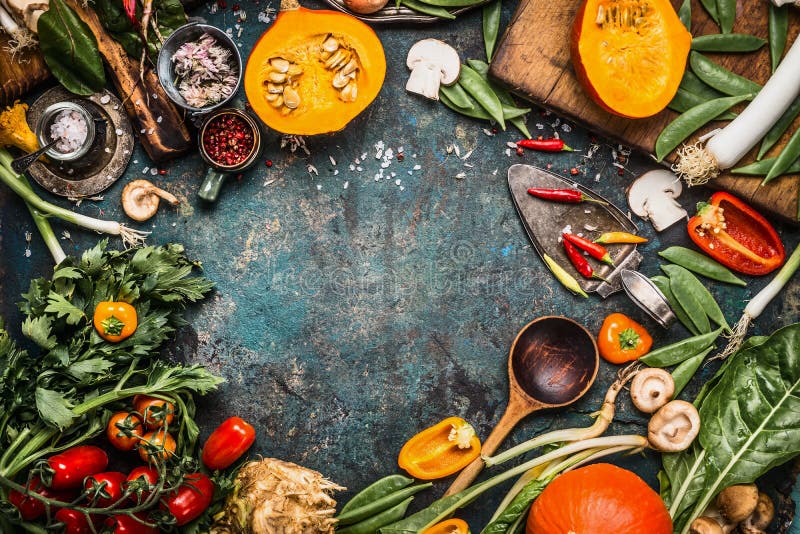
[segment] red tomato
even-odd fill
[[[177,526],[182,526],[192,521],[201,515],[210,506],[214,492],[214,484],[207,475],[200,473],[195,473],[186,476],[182,485],[176,490],[166,495],[162,500],[163,506],[175,517]]]
[[[57,511],[54,517],[56,521],[64,524],[65,527],[64,534],[93,534],[93,530],[89,522],[84,514],[72,509],[63,508]]]
[[[130,451],[136,446],[143,433],[143,429],[141,419],[135,414],[128,412],[117,412],[110,417],[106,430],[106,435],[110,443],[117,449],[123,451]]]
[[[145,501],[157,484],[159,474],[156,468],[149,466],[141,466],[132,470],[127,477],[126,488],[130,493],[130,497],[134,502],[139,503]]]
[[[242,456],[253,443],[255,439],[255,431],[252,426],[239,417],[230,417],[215,429],[204,444],[202,454],[202,461],[206,467],[212,470],[226,469]]]
[[[46,513],[47,508],[46,504],[32,497],[12,489],[8,495],[8,501],[19,510],[21,518],[26,521],[32,521],[42,516]],[[70,502],[74,497],[72,492],[60,491],[53,490],[42,485],[39,477],[33,477],[27,487],[31,491],[48,498],[63,502]]]
[[[57,490],[80,488],[83,484],[84,479],[88,476],[101,472],[108,467],[108,456],[103,450],[95,446],[84,445],[71,448],[49,458],[46,462],[46,466],[42,472],[42,480],[48,487]]]
[[[172,423],[175,411],[174,405],[165,400],[145,395],[136,395],[133,399],[134,410],[141,415],[147,428],[152,430]]]
[[[157,526],[149,526],[145,525],[128,515],[116,515],[106,519],[105,525],[109,527],[113,527],[112,534],[158,534],[160,530]],[[144,513],[135,514],[141,521],[148,521],[147,517]]]
[[[87,495],[87,500],[94,503],[94,507],[105,508],[119,501],[123,495],[123,487],[126,480],[126,474],[119,472],[103,472],[91,476],[86,479],[84,485]]]

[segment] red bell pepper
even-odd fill
[[[750,275],[766,275],[779,267],[785,262],[785,252],[784,247],[776,231],[768,221],[751,207],[736,197],[726,192],[718,192],[713,194],[709,202],[698,204],[697,214],[688,221],[689,236],[706,254],[734,271]]]

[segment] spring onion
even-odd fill
[[[725,349],[712,359],[724,359],[738,351],[746,336],[747,331],[751,323],[763,312],[766,307],[780,292],[800,267],[800,246],[799,244],[787,261],[777,274],[745,307],[742,315],[734,327],[728,343]]]
[[[10,38],[8,45],[12,55],[22,49],[32,47],[36,45],[36,38],[28,29],[20,26],[11,15],[4,5],[0,2],[0,30],[8,35]]]
[[[732,167],[754,146],[758,143],[800,94],[800,39],[796,39],[777,69],[755,98],[735,119],[709,139],[703,146],[702,142],[685,146],[678,151],[678,161],[672,169],[691,185],[703,184],[718,176],[721,171]]]
[[[24,177],[18,176],[10,170],[11,155],[4,149],[0,148],[0,180],[25,201],[31,209],[38,211],[42,216],[53,216],[81,227],[101,233],[119,236],[127,247],[132,247],[142,244],[149,233],[129,228],[118,222],[97,219],[73,212],[50,203],[40,198],[30,187]],[[50,245],[54,236],[45,227],[44,240]],[[54,258],[58,261],[54,253]],[[42,227],[38,228],[42,231]]]

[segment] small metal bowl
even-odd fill
[[[51,136],[51,128],[61,113],[65,111],[75,111],[84,121],[87,128],[87,134],[85,139],[81,146],[74,151],[65,153],[58,150],[54,146],[44,153],[49,159],[57,161],[74,161],[85,155],[93,144],[95,135],[95,120],[86,108],[75,102],[69,101],[63,101],[51,105],[43,111],[36,125],[36,135],[41,146],[45,146],[55,140]]]
[[[228,34],[217,27],[200,23],[190,23],[179,28],[169,36],[162,46],[157,59],[157,73],[159,81],[168,96],[175,104],[188,111],[200,114],[207,113],[228,103],[236,94],[240,88],[243,76],[243,68],[241,56],[237,46]],[[200,108],[189,105],[181,95],[175,84],[176,80],[172,58],[179,48],[187,42],[194,41],[206,33],[215,38],[218,44],[229,49],[237,71],[237,81],[236,85],[228,97],[214,104]]]

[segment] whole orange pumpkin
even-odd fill
[[[630,471],[608,464],[594,464],[561,475],[548,485],[531,507],[525,534],[672,534],[672,523],[668,512],[661,498],[640,478]]]

